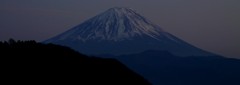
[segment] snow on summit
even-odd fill
[[[149,20],[146,19],[142,16],[132,9],[128,8],[124,8],[116,7],[115,8],[111,8],[106,11],[103,13],[98,15],[75,27],[63,35],[62,38],[63,39],[67,37],[76,37],[79,39],[84,41],[94,39],[112,40],[115,41],[122,40],[137,36],[146,35],[157,39],[157,35],[158,37],[162,31],[161,32],[161,28],[156,25],[152,24]]]

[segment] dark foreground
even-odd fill
[[[142,77],[132,71],[118,61],[114,59],[108,59],[92,57],[86,56],[74,51],[67,47],[60,46],[51,44],[45,44],[37,43],[34,41],[19,41],[9,40],[9,42],[0,42],[1,64],[1,75],[2,83],[15,84],[63,84],[94,85],[150,85],[150,83]]]

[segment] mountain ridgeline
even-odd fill
[[[1,75],[2,83],[15,84],[64,84],[69,85],[73,84],[88,85],[151,85],[149,82],[139,75],[129,69],[118,61],[114,59],[108,59],[92,57],[86,56],[75,51],[67,47],[59,46],[60,45],[46,44],[37,43],[34,41],[19,41],[9,40],[9,42],[0,42],[1,62],[2,63],[1,68]]]
[[[142,52],[149,50],[155,50],[168,51],[174,54],[184,56],[199,55],[208,56],[213,54],[202,50],[191,45],[163,30],[157,25],[148,20],[142,16],[134,10],[129,8],[123,8],[118,7],[114,8],[111,8],[104,12],[100,14],[65,32],[43,42],[46,43],[51,43],[68,46],[76,50],[85,54],[92,55],[99,55],[106,54],[115,55],[130,54]]]

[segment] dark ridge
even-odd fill
[[[1,62],[2,63],[1,70],[1,78],[3,82],[10,84],[63,84],[70,85],[68,84],[91,85],[152,85],[148,81],[143,78],[129,69],[118,61],[114,59],[108,59],[92,57],[86,56],[75,51],[67,47],[51,44],[44,44],[38,43],[34,41],[15,41],[11,39],[7,42],[0,42]]]

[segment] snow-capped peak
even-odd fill
[[[98,15],[79,25],[68,31],[62,35],[62,39],[66,38],[67,37],[76,37],[80,40],[86,41],[87,40],[97,39],[110,40],[118,41],[127,39],[131,39],[133,37],[137,36],[146,35],[151,37],[157,39],[157,36],[160,36],[161,32],[163,32],[159,26],[155,25],[148,20],[132,9],[131,8],[127,8],[115,7],[113,8],[111,8],[104,12]],[[72,36],[67,36],[70,35]]]
[[[104,12],[94,17],[75,27],[57,36],[45,41],[45,43],[53,43],[62,45],[66,45],[80,52],[93,55],[106,54],[110,54],[117,55],[137,53],[149,50],[159,50],[168,51],[176,55],[188,56],[197,55],[211,55],[211,53],[206,52],[191,45],[164,31],[159,27],[148,20],[132,9],[126,8],[114,7],[116,8],[111,8]]]
[[[130,8],[116,7],[108,9],[105,13],[112,13],[120,15],[124,15],[129,14],[136,12],[136,11]]]

